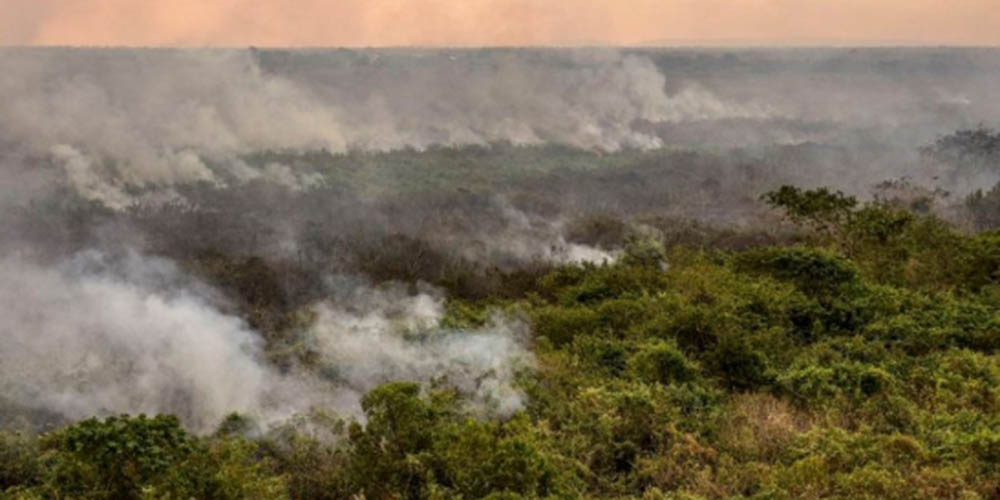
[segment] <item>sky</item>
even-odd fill
[[[614,45],[1000,45],[1000,0],[0,0],[0,45],[145,46],[313,46],[541,46]]]

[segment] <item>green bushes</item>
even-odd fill
[[[766,357],[761,351],[756,349],[747,341],[737,338],[727,338],[718,345],[708,356],[708,364],[720,378],[723,385],[729,390],[740,391],[758,389],[772,383],[773,375],[770,371]]]
[[[35,436],[21,432],[7,431],[0,431],[0,493],[10,488],[35,486],[41,479],[42,465],[40,461],[40,444]]]
[[[105,420],[89,419],[50,435],[48,446],[56,451],[58,458],[50,473],[54,477],[60,491],[72,496],[88,495],[93,498],[126,499],[142,497],[144,489],[166,487],[171,475],[180,475],[179,482],[192,484],[199,481],[185,465],[195,452],[195,443],[180,426],[179,422],[175,417],[163,416],[148,419],[142,416],[137,418],[123,417],[111,417]]]
[[[420,387],[415,384],[400,383],[383,386],[366,395],[361,404],[369,419],[365,426],[354,424],[350,430],[350,438],[353,445],[351,452],[351,477],[355,479],[355,487],[374,498],[389,498],[394,492],[407,499],[419,498],[433,480],[430,459],[430,451],[436,437],[433,433],[437,420],[451,408],[435,405],[419,396]]]
[[[543,307],[533,313],[533,322],[535,334],[546,338],[555,345],[560,346],[571,342],[576,335],[593,333],[601,330],[600,316],[592,309],[584,307],[574,307],[570,308],[558,307]]]
[[[460,328],[484,324],[497,309],[524,319],[532,326],[535,366],[518,377],[526,408],[503,418],[467,411],[466,401],[446,387],[401,381],[377,387],[362,398],[363,417],[355,422],[303,418],[271,430],[238,416],[224,421],[215,436],[191,436],[171,417],[124,417],[83,421],[43,435],[0,433],[0,498],[101,498],[492,499],[617,498],[621,499],[990,498],[1000,497],[1000,287],[1000,237],[992,233],[967,235],[928,215],[900,213],[894,204],[862,205],[830,191],[803,192],[792,189],[774,197],[821,232],[796,245],[725,251],[649,246],[650,252],[627,254],[615,264],[538,268],[518,279],[518,293],[448,296],[446,326]],[[263,262],[207,259],[204,276],[233,273],[224,288],[268,310],[283,311],[292,299],[256,286],[274,275]],[[617,236],[619,227],[597,219],[577,237]],[[279,314],[289,326],[297,318]]]
[[[534,307],[549,314],[561,309],[568,317],[587,317],[586,321],[559,323],[563,338],[573,338],[572,347],[558,343],[542,359],[543,366],[579,363],[547,371],[562,382],[547,386],[557,393],[537,418],[559,414],[559,422],[593,418],[622,423],[615,407],[595,395],[645,386],[648,396],[674,410],[639,424],[654,426],[656,421],[691,434],[691,440],[679,440],[670,432],[653,439],[622,435],[622,428],[560,425],[560,433],[591,437],[564,453],[582,457],[590,470],[602,470],[612,480],[593,483],[599,491],[639,495],[652,484],[663,495],[715,498],[865,498],[986,497],[996,493],[996,484],[982,478],[993,462],[991,433],[1000,426],[992,415],[998,403],[996,384],[997,299],[990,287],[995,278],[992,235],[963,236],[929,218],[918,219],[885,206],[855,207],[834,196],[836,216],[832,245],[760,248],[729,254],[671,251],[667,272],[646,265],[647,272],[660,274],[655,286],[636,286],[632,293],[588,294],[580,307],[580,284],[594,282],[583,269],[544,279],[551,302]],[[731,402],[754,394],[773,399],[766,413],[745,413],[742,420],[730,420]],[[591,412],[566,411],[559,401],[576,399]],[[572,358],[559,356],[563,349],[577,354]],[[535,324],[550,332],[555,323]],[[940,412],[956,417],[942,421]]]
[[[871,281],[929,291],[956,290],[977,292],[985,286],[997,283],[1000,246],[992,233],[964,234],[932,214],[913,212],[882,199],[859,206],[856,201],[825,190],[804,191],[790,186],[784,186],[764,196],[771,205],[782,210],[791,221],[812,231],[812,243],[834,249],[851,260],[852,265]],[[969,206],[979,206],[979,198],[972,196]]]
[[[282,477],[268,473],[268,463],[255,456],[256,445],[239,439],[200,441],[184,432],[175,416],[159,416],[150,418],[121,416],[103,420],[89,419],[51,433],[42,440],[42,455],[35,471],[20,478],[18,484],[8,485],[8,494],[13,498],[49,498],[110,499],[116,500],[162,498],[265,499],[286,499],[287,489]]]
[[[621,270],[574,268],[544,277],[546,299],[526,306],[534,315],[535,332],[555,341],[540,352],[545,382],[534,396],[547,401],[531,413],[567,441],[561,453],[575,457],[600,478],[589,480],[591,490],[606,496],[617,495],[707,498],[974,498],[995,495],[996,485],[983,477],[992,462],[993,433],[1000,425],[992,415],[997,405],[996,376],[997,301],[992,291],[994,246],[989,235],[963,236],[929,218],[916,218],[886,206],[857,207],[837,202],[831,245],[758,248],[730,254],[668,251],[669,269],[626,262],[632,276],[655,272],[658,278],[611,292],[605,277],[623,275]],[[675,430],[654,434],[638,430],[659,425]],[[626,412],[616,392],[635,398]],[[941,412],[955,417],[942,421]]]
[[[367,498],[483,498],[493,495],[514,495],[527,498],[546,497],[572,487],[566,472],[559,467],[561,459],[551,455],[528,422],[521,418],[504,423],[476,420],[460,415],[450,393],[421,394],[419,386],[408,382],[383,385],[366,395],[362,402],[367,418],[366,425],[355,424],[350,427],[345,467],[350,491],[363,493]]]
[[[787,248],[766,248],[747,252],[737,255],[734,263],[737,270],[765,274],[782,281],[787,281],[793,284],[806,295],[813,297],[827,297],[852,292],[851,287],[859,284],[859,273],[856,267],[847,259],[833,252],[821,249],[802,247],[791,247]]]
[[[767,193],[762,197],[769,205],[782,208],[793,222],[805,224],[816,230],[827,233],[835,232],[838,226],[848,220],[851,212],[857,205],[857,200],[853,197],[847,196],[839,191],[833,192],[825,188],[821,188],[813,190],[802,190],[788,185]]]
[[[637,379],[652,383],[669,384],[675,382],[688,382],[697,378],[700,373],[699,366],[691,361],[679,350],[675,344],[658,340],[655,340],[641,348],[639,352],[632,357],[629,362],[629,370]]]
[[[894,381],[891,375],[882,370],[857,363],[839,363],[831,366],[819,366],[813,365],[791,370],[783,374],[779,380],[781,387],[796,400],[818,404],[833,402],[842,403],[842,397],[862,399],[871,397],[883,391]]]

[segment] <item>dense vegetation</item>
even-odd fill
[[[464,294],[442,270],[437,284],[451,291],[446,323],[455,327],[480,325],[495,311],[524,318],[532,326],[536,366],[519,376],[527,407],[506,419],[484,418],[469,412],[460,395],[447,387],[400,382],[383,385],[364,396],[364,424],[316,413],[264,431],[248,418],[234,414],[208,436],[191,435],[173,416],[126,416],[86,420],[41,433],[9,429],[0,433],[0,491],[9,499],[254,499],[395,499],[638,498],[648,499],[939,498],[996,498],[1000,493],[1000,341],[1000,232],[966,233],[900,200],[880,199],[866,204],[827,189],[803,190],[786,186],[763,197],[798,228],[779,244],[744,245],[736,249],[692,237],[656,238],[634,233],[615,219],[588,219],[575,228],[581,238],[627,240],[625,254],[614,263],[538,267],[528,271],[495,271],[498,286]],[[295,323],[295,303],[272,282],[280,272],[261,259],[198,253],[184,263],[238,298],[251,324],[266,334],[276,359],[295,355],[308,362],[308,352],[288,348],[285,332]]]

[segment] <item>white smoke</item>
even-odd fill
[[[384,287],[379,289],[359,288],[348,296],[315,306],[318,318],[311,332],[323,357],[323,363],[333,370],[333,376],[342,383],[363,393],[379,384],[393,380],[442,381],[456,388],[480,408],[505,415],[521,408],[523,395],[515,387],[514,381],[518,369],[530,366],[532,357],[525,344],[528,337],[527,327],[523,323],[496,319],[484,328],[472,332],[443,329],[438,326],[444,314],[442,299],[427,292],[411,295],[400,287]]]
[[[504,225],[497,229],[477,234],[473,245],[463,240],[461,235],[456,235],[449,245],[463,249],[463,256],[472,261],[497,261],[509,256],[521,262],[535,261],[562,264],[613,264],[620,256],[618,252],[606,250],[578,243],[567,241],[565,234],[565,221],[561,219],[551,219],[519,210],[504,198],[498,197],[492,200],[498,210]]]
[[[350,291],[351,302],[317,306],[318,320],[309,330],[324,356],[322,374],[300,368],[282,375],[264,361],[261,337],[238,318],[219,311],[210,289],[186,279],[167,261],[136,256],[113,262],[98,254],[84,254],[53,269],[11,257],[0,260],[0,300],[5,310],[0,322],[0,399],[27,410],[40,410],[71,419],[119,413],[175,413],[195,431],[209,431],[231,412],[240,412],[270,424],[318,406],[348,416],[360,415],[359,397],[379,383],[394,380],[428,382],[442,377],[489,411],[510,412],[520,407],[520,393],[512,386],[516,368],[531,362],[524,345],[524,327],[500,322],[478,332],[454,332],[435,329],[442,312],[440,300],[424,294],[409,297],[398,290],[390,294],[359,288]]]
[[[103,178],[95,167],[93,159],[84,155],[76,149],[67,145],[57,145],[52,148],[51,153],[54,160],[63,166],[68,182],[84,199],[99,200],[110,208],[121,209],[130,204],[131,199],[123,190],[117,180]]]
[[[230,171],[240,182],[246,182],[257,180],[268,182],[296,191],[318,187],[323,185],[323,179],[321,174],[314,172],[296,172],[291,166],[275,162],[269,163],[262,168],[255,168],[240,160],[235,160],[229,165]]]
[[[539,59],[500,52],[496,54],[462,53],[452,57],[404,56],[383,63],[378,56],[346,63],[341,59],[318,57],[307,64],[271,71],[263,69],[253,52],[228,50],[184,51],[152,50],[92,51],[7,49],[0,58],[0,137],[34,155],[49,156],[83,195],[119,207],[128,187],[156,187],[196,181],[222,183],[232,180],[269,179],[297,188],[315,185],[319,179],[289,171],[290,166],[270,165],[258,173],[241,159],[242,155],[265,150],[382,150],[447,145],[487,144],[504,141],[516,144],[562,143],[584,148],[612,151],[625,147],[652,148],[663,146],[660,138],[636,127],[637,122],[670,122],[768,115],[768,108],[728,103],[694,85],[673,96],[666,94],[664,77],[647,57],[607,51],[576,53]]]
[[[72,418],[120,412],[176,412],[195,428],[204,429],[232,411],[251,412],[261,408],[263,394],[276,375],[256,362],[260,347],[254,334],[237,318],[221,314],[196,297],[183,292],[169,293],[157,290],[135,278],[127,280],[111,275],[94,274],[79,268],[79,264],[68,264],[60,269],[48,269],[10,258],[0,261],[0,301],[6,310],[0,319],[0,384],[4,398]],[[151,262],[149,266],[165,266],[163,262]]]

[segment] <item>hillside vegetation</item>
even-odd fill
[[[996,498],[1000,493],[1000,286],[1000,232],[964,233],[931,215],[885,200],[862,204],[838,192],[784,187],[764,197],[799,228],[782,243],[727,249],[692,238],[666,239],[628,233],[624,253],[613,263],[539,267],[532,271],[496,272],[498,286],[463,295],[443,270],[436,284],[450,290],[444,326],[474,329],[500,314],[528,322],[535,365],[520,372],[517,384],[526,396],[524,408],[503,418],[484,418],[447,385],[392,382],[364,395],[362,421],[317,412],[268,428],[246,416],[231,414],[211,435],[193,435],[173,416],[126,416],[84,420],[39,433],[11,428],[0,434],[0,490],[6,499],[499,499],[544,498],[739,499],[845,499]],[[294,303],[266,282],[278,271],[262,261],[215,254],[192,257],[186,264],[218,286],[244,298],[244,313],[255,327],[269,334],[267,351],[277,361],[309,362],[309,351],[287,335],[297,319]],[[592,221],[598,231],[625,231],[611,222]]]

